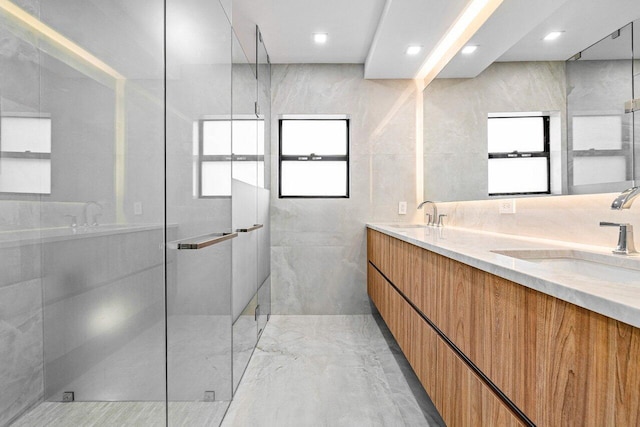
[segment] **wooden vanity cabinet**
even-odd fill
[[[542,426],[640,426],[640,329],[590,311],[368,228],[368,293],[448,426],[491,426],[536,424]],[[500,397],[498,389],[511,404]]]

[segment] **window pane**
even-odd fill
[[[599,156],[595,157],[573,157],[573,185],[580,185],[604,183],[621,182],[626,180],[626,160],[624,156]]]
[[[203,122],[203,155],[231,155],[231,125],[229,120],[208,120]]]
[[[256,186],[257,184],[258,162],[254,161],[233,161],[233,178],[240,181]]]
[[[488,194],[521,193],[546,192],[548,188],[547,158],[516,158],[514,159],[489,159],[488,166]]]
[[[319,155],[347,155],[347,120],[282,120],[282,129],[281,133],[282,149],[281,155],[308,155],[312,153]]]
[[[621,149],[622,145],[622,121],[621,116],[575,116],[572,122],[573,140],[573,150],[606,149]]]
[[[24,159],[2,158],[0,161],[0,192],[17,193],[26,193],[51,194],[51,159]]]
[[[281,167],[281,196],[347,196],[347,162],[343,161],[319,161],[315,162],[311,161],[283,161]]]
[[[524,152],[535,152],[544,151],[544,126],[543,117],[511,117],[507,118],[488,118],[488,152],[493,153],[507,153],[515,151]]]
[[[233,120],[233,132],[232,136],[233,140],[233,145],[232,152],[237,155],[243,154],[248,155],[257,154],[257,135],[258,129],[257,124],[258,120]]]
[[[201,185],[202,191],[201,190],[202,196],[231,196],[231,162],[202,162],[202,181]]]
[[[47,153],[51,153],[51,120],[47,118],[11,117],[3,117],[1,120],[1,151],[22,152]]]

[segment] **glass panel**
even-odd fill
[[[270,265],[271,261],[270,252],[270,219],[269,215],[270,205],[270,191],[263,188],[258,188],[258,223],[265,225],[258,232],[258,278],[257,282],[259,286],[258,295],[258,302],[259,306],[258,315],[258,335],[262,332],[266,325],[268,317],[271,312],[271,296]]]
[[[233,178],[247,183],[253,185],[257,185],[258,173],[258,162],[252,161],[233,161]]]
[[[547,158],[518,158],[514,159],[489,159],[488,164],[488,194],[522,193],[543,192],[548,191],[547,164]]]
[[[166,17],[167,57],[167,120],[166,124],[167,198],[167,220],[175,240],[231,231],[231,198],[199,198],[191,196],[193,152],[191,141],[198,136],[192,124],[214,117],[223,117],[223,122],[205,121],[203,125],[203,148],[208,155],[230,154],[231,70],[231,27],[220,3],[206,0],[172,0],[167,3]],[[169,425],[218,425],[232,397],[232,361],[231,264],[233,239],[198,250],[166,250],[170,268],[167,277],[167,325]],[[202,162],[202,189],[205,194],[229,193],[230,169],[228,162]]]
[[[622,156],[599,156],[595,157],[575,157],[573,163],[573,181],[574,185],[582,185],[613,182],[620,182],[625,180],[627,171],[626,158]]]
[[[233,272],[232,313],[234,321],[234,354],[233,358],[234,368],[234,391],[238,384],[241,376],[245,369],[257,340],[257,327],[255,317],[255,308],[257,304],[256,294],[258,286],[258,257],[258,237],[261,229],[248,232],[240,232],[238,236],[233,243]],[[234,179],[232,185],[233,230],[247,229],[257,224],[257,187]]]
[[[202,196],[231,196],[231,161],[225,162],[202,162]]]
[[[347,165],[346,161],[283,161],[281,164],[281,196],[345,196],[347,193]]]
[[[633,184],[627,182],[633,179],[633,115],[624,113],[625,102],[630,100],[633,89],[633,68],[632,35],[631,24],[620,29],[620,33],[610,35],[583,51],[579,60],[566,61],[567,92],[568,194],[620,191]],[[605,171],[612,160],[603,160],[602,167],[598,162],[606,157],[598,156],[589,159],[575,155],[574,151],[591,149],[600,150],[621,150],[620,155],[626,157],[622,168]],[[591,177],[583,175],[584,168],[587,163],[592,167]],[[587,182],[593,185],[588,188],[574,188]],[[619,181],[611,181],[614,176],[620,177]],[[599,177],[602,181],[595,181],[594,177]]]
[[[250,120],[235,119],[234,117],[233,126],[233,154],[240,155],[246,154],[250,155],[257,154],[257,141],[258,123],[256,119]]]
[[[203,122],[203,155],[231,155],[231,128],[229,120],[207,120]]]
[[[281,141],[283,155],[308,155],[312,153],[319,155],[347,155],[347,124],[346,120],[282,120]]]
[[[573,150],[587,150],[591,149],[602,150],[613,150],[622,148],[622,116],[618,115],[611,116],[577,116],[573,117]]]
[[[488,125],[488,153],[506,153],[515,151],[524,152],[537,152],[544,151],[544,129],[542,117],[510,117],[506,118],[489,118],[487,123]]]
[[[51,160],[45,159],[29,159],[7,158],[0,158],[0,192],[9,193],[26,193],[47,194],[51,194]]]
[[[24,152],[28,151],[36,153],[51,153],[51,119],[47,118],[23,117],[2,117],[0,126],[1,132],[0,140],[1,144],[0,148],[2,151],[17,152]]]
[[[5,177],[15,167],[21,168],[23,182],[33,172],[47,197],[32,194],[2,195],[3,226],[14,230],[2,235],[14,248],[0,256],[3,261],[0,285],[0,325],[11,324],[11,339],[16,348],[9,351],[17,366],[3,367],[0,377],[0,425],[42,400],[49,401],[39,407],[51,425],[77,425],[88,419],[81,408],[100,406],[102,424],[113,424],[115,417],[126,411],[133,419],[143,413],[149,426],[165,424],[165,323],[164,202],[163,1],[149,0],[141,8],[122,2],[93,2],[52,0],[31,2],[4,2],[19,11],[15,15],[0,13],[0,39],[4,40],[0,74],[0,109],[2,113],[2,150],[51,153],[50,159],[2,159],[1,172]],[[76,402],[101,401],[97,404],[58,403],[71,391]],[[7,301],[11,303],[9,320],[4,318]],[[20,383],[26,386],[21,391],[13,385]],[[140,401],[136,407],[123,401]],[[6,403],[7,391],[14,401]],[[25,425],[38,425],[42,423],[25,421]],[[8,381],[3,372],[13,372]],[[23,324],[13,324],[19,317]]]

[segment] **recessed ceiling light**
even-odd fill
[[[544,37],[545,42],[546,41],[551,41],[556,39],[562,35],[563,31],[553,31],[549,33]]]
[[[326,43],[328,38],[328,34],[326,33],[315,33],[313,34],[314,42],[318,44],[322,44]]]
[[[416,45],[412,45],[408,47],[407,46],[406,53],[408,55],[415,55],[419,53],[422,49],[422,46]]]
[[[471,54],[476,51],[478,46],[474,45],[468,45],[462,48],[461,53],[466,55]]]

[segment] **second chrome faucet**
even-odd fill
[[[427,221],[427,225],[432,226],[442,227],[444,226],[443,222],[443,218],[446,217],[446,214],[442,214],[438,215],[438,212],[436,202],[427,200],[428,201],[424,201],[418,205],[417,209],[422,209],[424,205],[428,204],[432,204],[432,214],[426,213],[425,212],[425,216],[429,219]]]

